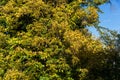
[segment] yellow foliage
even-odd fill
[[[0,73],[0,79],[7,80],[81,80],[85,79],[90,70],[89,70],[93,64],[97,65],[101,63],[96,60],[96,55],[101,54],[102,51],[104,54],[104,48],[102,43],[98,40],[93,38],[91,34],[87,29],[86,26],[95,25],[93,24],[99,22],[98,19],[98,10],[97,8],[93,6],[89,6],[89,4],[94,4],[88,0],[9,0],[6,4],[1,6],[0,9],[0,68],[2,73]],[[97,0],[93,2],[98,4]],[[94,59],[92,58],[95,57]]]
[[[29,77],[27,76],[23,73],[17,70],[13,69],[14,70],[8,70],[4,77],[4,80],[29,80]]]

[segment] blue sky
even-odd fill
[[[116,31],[120,32],[120,1],[117,2],[116,0],[110,0],[112,1],[112,5],[108,4],[101,5],[100,8],[104,13],[100,13],[99,16],[100,14],[99,18],[101,23],[100,22],[100,26],[102,26],[108,28],[112,30],[116,30]],[[94,35],[98,36],[98,34],[95,29],[91,29],[91,33],[92,31]]]

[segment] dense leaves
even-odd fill
[[[104,45],[97,39],[95,39],[87,29],[86,26],[94,26],[94,24],[99,22],[99,18],[98,14],[99,10],[98,6],[106,2],[106,0],[11,0],[4,2],[4,0],[3,0],[0,7],[0,79],[3,80],[105,80],[103,79],[109,80],[102,76],[102,70],[107,63],[105,59],[105,56],[106,52],[109,48]]]

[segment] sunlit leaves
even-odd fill
[[[2,79],[7,80],[12,80],[10,79],[15,80],[29,80],[29,77],[24,74],[23,73],[18,71],[19,70],[14,69],[12,70],[8,70],[7,73],[6,73],[4,78]]]
[[[96,55],[100,55],[105,52],[104,51],[102,43],[98,40],[93,38],[92,36],[86,28],[86,26],[93,26],[94,23],[98,22],[98,8],[92,5],[93,3],[98,4],[98,2],[93,2],[95,1],[90,2],[89,0],[84,1],[82,0],[9,0],[6,4],[1,6],[0,9],[0,79],[9,80],[13,79],[16,80],[82,80],[86,79],[87,74],[89,73],[91,68],[93,68],[93,65],[98,66],[99,62],[101,62],[101,56],[98,63]],[[105,2],[103,1],[102,0],[101,4]]]

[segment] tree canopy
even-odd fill
[[[99,17],[98,12],[100,12],[100,10],[98,6],[103,4],[107,2],[107,0],[1,0],[0,5],[0,80],[111,80],[115,80],[114,76],[110,79],[109,76],[106,76],[108,71],[105,71],[106,65],[107,64],[106,55],[109,51],[111,48],[111,46],[105,46],[99,39],[95,39],[86,27],[87,26],[95,26],[98,22],[99,24]]]

